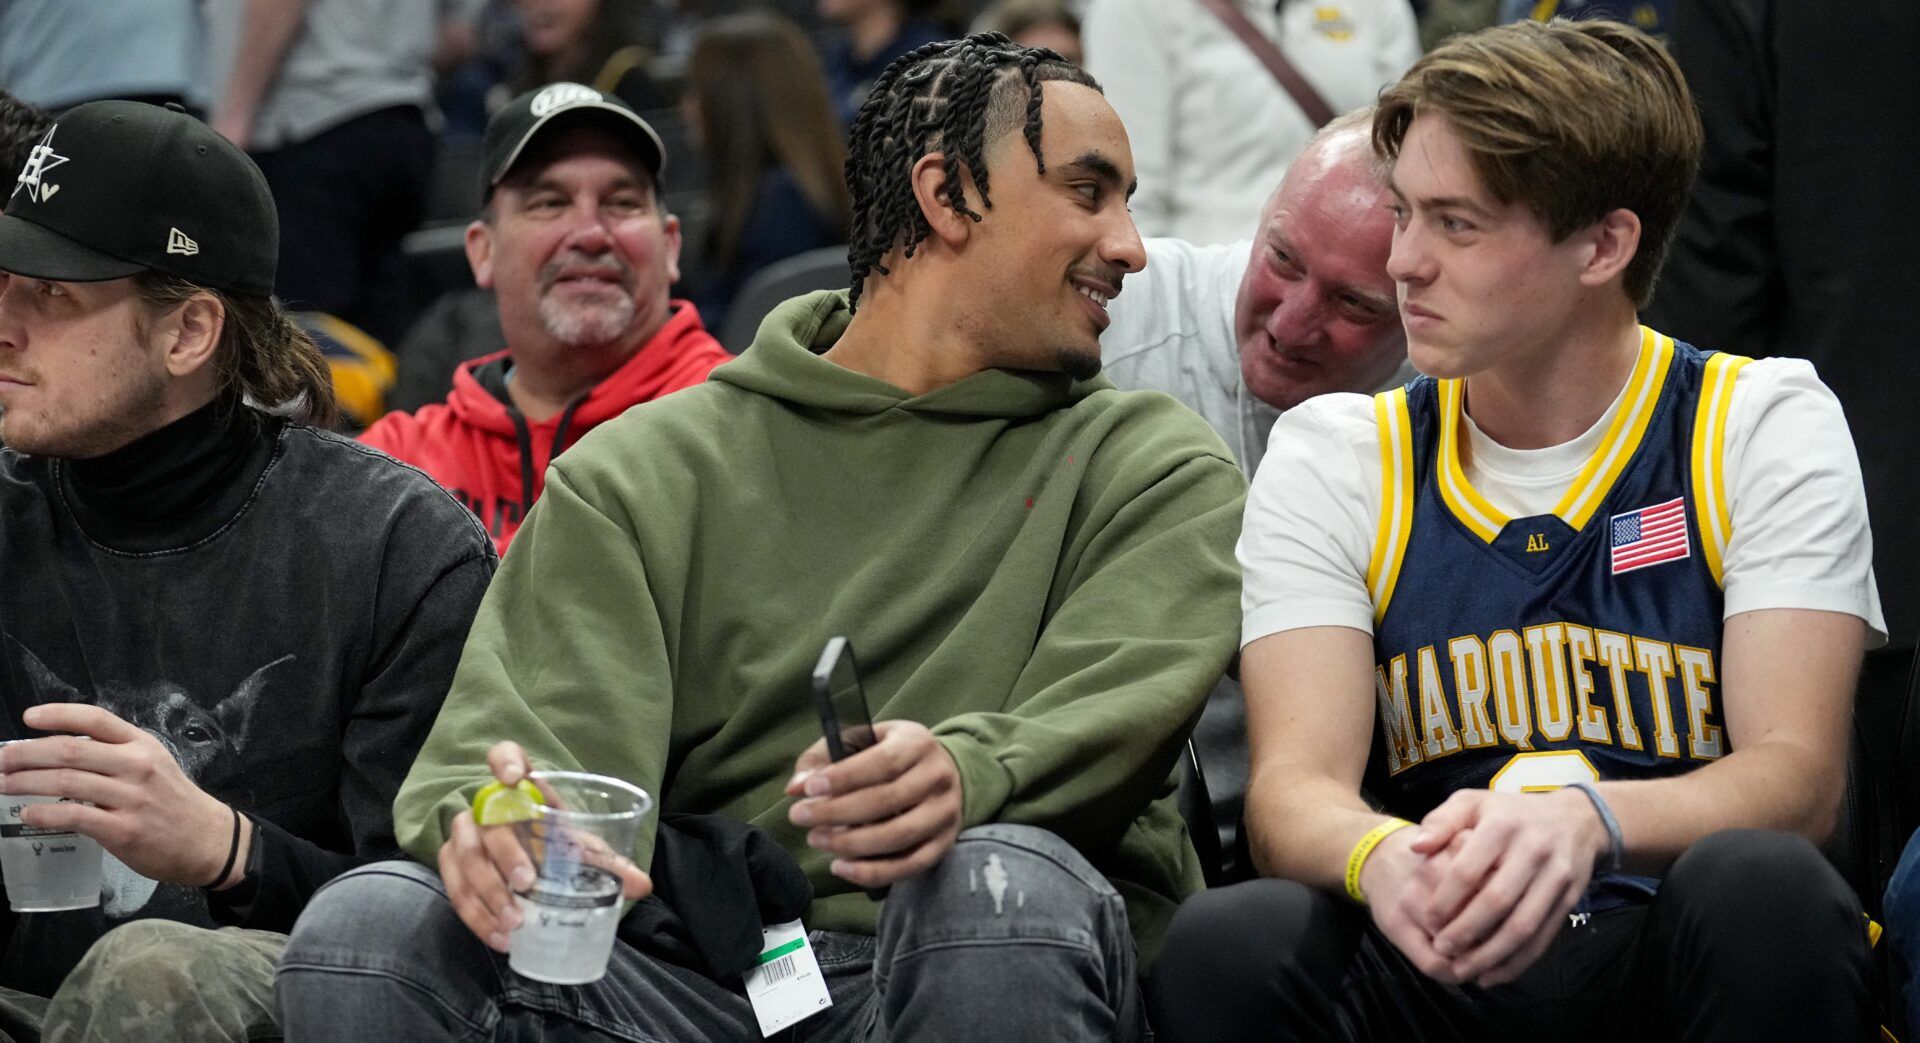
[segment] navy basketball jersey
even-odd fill
[[[1375,398],[1384,470],[1382,511],[1368,578],[1375,610],[1376,685],[1379,727],[1367,773],[1367,790],[1393,814],[1415,820],[1464,786],[1524,793],[1574,782],[1661,777],[1689,771],[1728,752],[1719,698],[1722,620],[1721,555],[1729,532],[1721,449],[1735,375],[1747,359],[1699,351],[1643,327],[1640,354],[1605,437],[1551,514],[1509,519],[1471,487],[1460,461],[1463,382],[1423,378]]]

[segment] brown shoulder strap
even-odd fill
[[[1272,40],[1258,30],[1231,0],[1198,0],[1201,4],[1226,25],[1261,62],[1317,128],[1323,127],[1337,115],[1326,100],[1312,87]]]

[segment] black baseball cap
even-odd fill
[[[664,146],[658,132],[620,98],[578,83],[558,82],[523,93],[502,107],[489,119],[483,138],[482,194],[486,197],[499,184],[535,137],[563,116],[565,123],[584,118],[597,119],[637,152],[659,191],[666,158]]]
[[[115,279],[151,270],[178,276],[198,285],[244,295],[271,296],[278,257],[278,217],[265,179],[244,152],[182,109],[128,101],[99,101],[78,106],[59,119],[31,151],[0,216],[0,271],[55,281],[86,282]]]

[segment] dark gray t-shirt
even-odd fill
[[[20,713],[38,702],[77,701],[103,705],[161,738],[199,787],[254,818],[260,825],[252,880],[211,900],[195,888],[155,884],[108,858],[100,910],[19,916],[0,973],[0,984],[47,996],[98,935],[129,918],[162,917],[204,925],[222,922],[285,932],[317,886],[355,864],[396,855],[390,802],[448,691],[469,624],[496,563],[491,542],[466,510],[420,472],[343,437],[251,413],[216,436],[245,440],[237,453],[175,465],[201,476],[216,467],[224,477],[198,501],[159,520],[116,509],[114,497],[80,493],[70,463],[0,452],[0,738],[28,737]]]

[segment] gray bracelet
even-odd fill
[[[1624,844],[1622,832],[1617,820],[1607,803],[1590,782],[1581,781],[1567,784],[1566,788],[1575,789],[1585,794],[1592,803],[1608,835],[1609,849],[1604,866],[1595,866],[1609,873],[1619,872],[1624,864]]]

